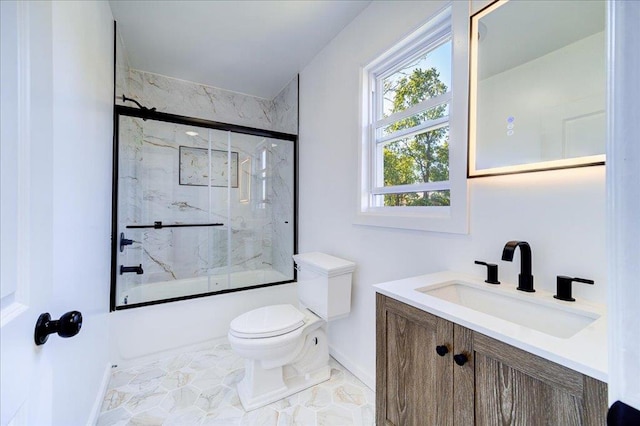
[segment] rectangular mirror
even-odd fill
[[[494,2],[471,17],[469,148],[468,176],[473,177],[605,164],[606,116],[605,112],[606,80],[605,1],[559,1],[547,2],[520,0]]]

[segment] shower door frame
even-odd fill
[[[277,282],[189,295],[134,304],[117,306],[116,300],[118,237],[118,213],[119,151],[119,121],[121,116],[133,117],[184,125],[188,125],[210,129],[283,140],[292,142],[293,146],[293,239],[293,254],[298,253],[298,135],[226,123],[156,111],[148,109],[141,109],[120,105],[114,105],[113,158],[112,183],[111,271],[110,312],[114,311],[209,296],[259,288],[289,283],[297,281],[297,271],[293,267],[293,279]]]

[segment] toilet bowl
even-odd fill
[[[299,308],[289,304],[265,306],[242,314],[231,322],[228,337],[232,350],[245,359],[245,375],[236,387],[243,407],[249,411],[263,406],[330,379],[329,357],[326,321],[347,316],[350,308],[351,275],[355,267],[354,263],[322,253],[315,252],[293,256],[299,272],[298,281]]]
[[[256,309],[244,314],[232,321],[228,335],[230,345],[237,354],[245,359],[245,375],[238,385],[238,393],[243,406],[248,411],[261,407],[329,379],[330,375],[328,345],[326,338],[326,323],[307,309],[300,310],[291,305],[275,305]],[[252,330],[256,324],[261,324],[261,331],[252,336]],[[292,322],[283,327],[282,319],[286,317]],[[252,326],[247,320],[261,318],[260,322],[254,321]],[[294,322],[294,312],[300,320]],[[266,324],[276,324],[271,327]]]

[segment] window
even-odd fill
[[[462,123],[458,120],[457,132],[452,129],[452,111],[466,111],[466,89],[464,81],[468,67],[465,62],[462,75],[453,71],[453,28],[452,11],[453,6],[441,12],[410,36],[363,70],[363,126],[361,192],[358,223],[448,232],[466,232],[466,226],[440,226],[452,216],[452,207],[464,206],[464,216],[466,217],[466,112],[462,114],[465,119]],[[460,180],[451,178],[452,173],[464,176],[461,194],[454,194],[454,187],[458,188]],[[451,165],[460,167],[460,148],[465,151],[461,170],[454,172]],[[393,221],[392,217],[412,217],[408,220]],[[463,81],[463,88],[454,87],[455,81]],[[462,98],[453,96],[459,90],[464,94]],[[454,133],[456,149],[452,149]],[[434,218],[441,224],[435,226]],[[453,162],[452,153],[457,156]]]

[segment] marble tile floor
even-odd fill
[[[200,425],[267,425],[271,426],[300,425],[305,426],[324,425],[329,426],[374,425],[375,393],[332,358],[330,364],[332,369],[330,380],[257,410],[245,412],[238,397],[235,385],[244,376],[244,362],[234,354],[226,341],[217,341],[198,351],[184,353],[145,364],[127,368],[114,368],[97,422],[97,426],[126,425],[177,425],[181,426]]]

